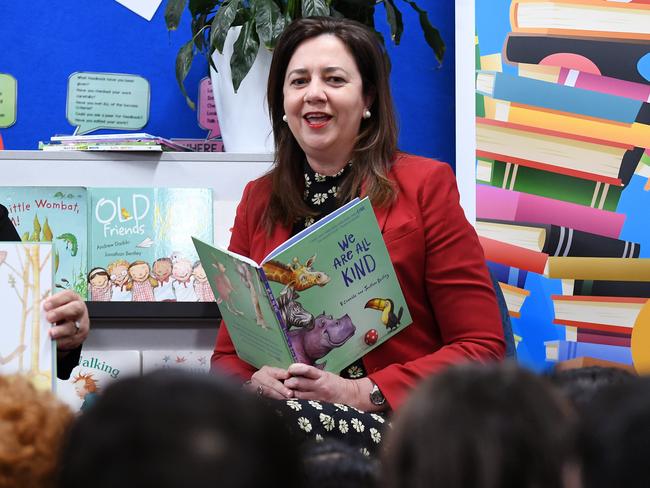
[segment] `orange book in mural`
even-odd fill
[[[627,3],[598,0],[513,0],[510,9],[511,26],[514,32],[593,37],[604,37],[628,39],[650,40],[650,5],[639,3]]]

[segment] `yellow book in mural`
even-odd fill
[[[650,258],[606,258],[584,257],[549,257],[546,264],[545,276],[552,278],[584,280],[633,281],[650,281]]]

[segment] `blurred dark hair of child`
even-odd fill
[[[580,478],[575,446],[575,425],[572,410],[567,402],[542,378],[511,363],[488,365],[468,364],[450,368],[424,381],[396,417],[383,454],[384,488],[408,487],[413,488],[435,487],[454,488],[570,488],[580,486]]]
[[[269,410],[268,406],[224,378],[212,375],[194,375],[180,371],[160,371],[140,377],[128,378],[111,384],[93,406],[82,414],[71,430],[63,452],[61,486],[66,488],[87,487],[90,483],[94,488],[135,487],[178,488],[192,486],[216,486],[228,488],[242,488],[256,486],[270,486],[297,487],[300,479],[298,453],[279,417]]]
[[[37,390],[26,377],[18,375],[0,376],[0,488],[47,488],[55,486],[56,474],[58,467],[58,456],[65,432],[73,418],[72,410],[56,399],[51,392]]]
[[[326,439],[321,442],[303,443],[301,447],[302,451],[303,473],[303,488],[375,488],[379,486],[379,461],[363,453],[359,448],[334,439]]]
[[[601,390],[610,386],[628,383],[635,380],[636,375],[629,370],[616,367],[588,366],[590,367],[571,368],[565,369],[555,368],[548,374],[548,378],[574,406],[579,414],[592,400],[594,396]]]
[[[649,486],[650,480],[650,397],[650,377],[638,377],[626,382],[610,385],[599,390],[584,408],[582,417],[583,421],[583,466],[585,486],[591,488],[609,488],[613,487],[640,488]]]

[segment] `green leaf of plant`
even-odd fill
[[[365,25],[369,26],[371,25],[371,21],[374,17],[375,7],[378,0],[338,0],[332,3],[333,16],[342,17],[358,21]]]
[[[182,93],[184,96],[189,107],[194,110],[195,106],[194,102],[189,97],[184,86],[184,81],[191,67],[194,55],[193,40],[190,40],[182,46],[178,52],[176,59],[176,67],[175,65],[176,78]]]
[[[277,21],[282,18],[280,9],[276,3],[272,0],[257,0],[255,8],[255,23],[257,32],[259,39],[268,49],[272,49],[274,47],[276,38],[275,34]]]
[[[391,38],[395,44],[399,44],[401,39],[404,28],[401,11],[396,7],[393,0],[385,0],[384,3],[386,14],[387,20],[389,24],[391,32]]]
[[[221,0],[189,0],[189,9],[193,17],[201,15],[207,15],[220,4],[222,3]]]
[[[256,58],[259,50],[259,40],[255,29],[254,20],[253,18],[243,24],[239,35],[233,46],[233,54],[230,61],[231,72],[234,91],[237,92],[242,81],[248,73]]]
[[[418,13],[420,24],[424,32],[425,39],[427,43],[433,50],[438,61],[442,62],[445,50],[445,44],[439,32],[429,21],[427,12],[418,7],[418,6],[414,1],[408,0],[403,0],[407,3]]]
[[[164,16],[166,25],[168,30],[175,30],[178,28],[183,11],[184,11],[187,0],[168,0],[166,7]]]
[[[206,36],[205,32],[202,32],[206,25],[207,14],[203,14],[193,18],[191,25],[191,30],[195,45],[199,51],[204,52],[205,48]]]
[[[211,51],[216,50],[221,53],[223,52],[223,48],[228,31],[232,25],[240,5],[241,0],[227,0],[220,7],[215,16],[211,25],[210,40]]]
[[[285,29],[292,21],[288,14],[286,14],[278,17],[274,26],[273,35],[273,44],[272,48],[274,48],[280,35],[284,32]]]
[[[329,16],[329,6],[326,0],[302,0],[302,17],[319,16]]]

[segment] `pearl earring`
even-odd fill
[[[363,118],[365,119],[369,119],[371,116],[372,115],[369,109],[365,109],[362,115]]]
[[[282,119],[285,123],[288,122],[288,118],[286,114],[285,113],[282,117]]]

